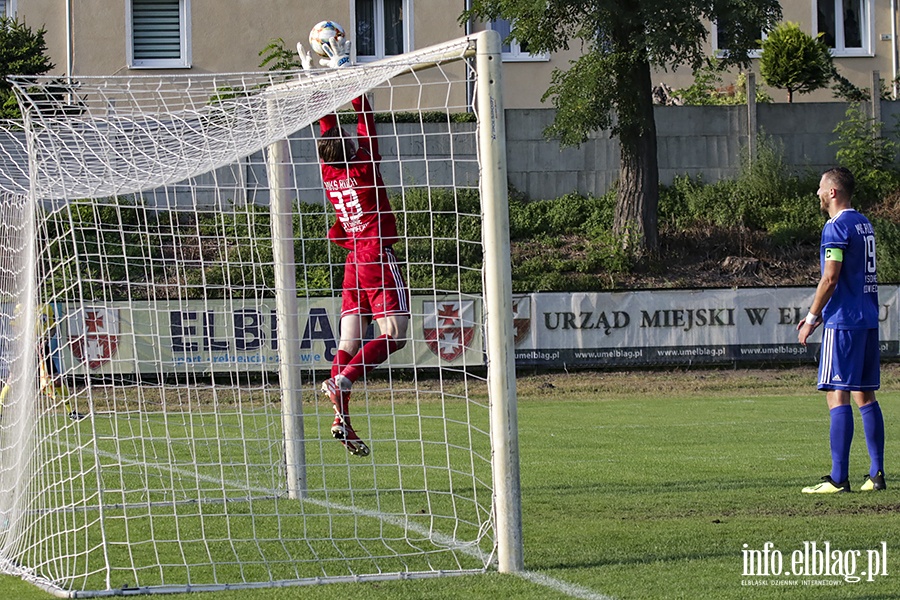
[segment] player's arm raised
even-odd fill
[[[359,147],[366,149],[375,161],[380,161],[381,158],[379,153],[374,115],[374,112],[366,96],[364,95],[353,100],[352,105],[357,114],[357,139]]]
[[[340,68],[350,65],[350,59],[351,41],[341,36],[334,36],[336,37],[322,43],[322,48],[327,57],[320,60],[320,64],[327,67],[336,68]],[[333,127],[338,125],[338,117],[334,114],[329,114],[322,117],[319,122],[321,135]],[[306,56],[311,62],[311,58],[307,52]],[[301,46],[298,42],[298,51]],[[303,54],[301,51],[301,62]],[[304,68],[307,68],[304,62]]]
[[[309,71],[313,70],[312,57],[310,52],[305,48],[301,42],[297,42],[296,46],[302,67],[305,71]],[[328,114],[319,119],[320,129],[320,134],[322,134],[338,124],[337,116],[334,114]]]

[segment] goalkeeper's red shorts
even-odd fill
[[[341,317],[350,314],[360,314],[376,320],[389,315],[409,315],[410,294],[401,272],[401,268],[392,249],[386,248],[379,254],[351,251],[346,260],[343,285]]]

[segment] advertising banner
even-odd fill
[[[807,348],[797,343],[796,326],[805,316],[815,291],[814,287],[637,291],[596,293],[540,293],[517,295],[512,299],[516,365],[545,368],[655,366],[781,362],[815,363],[821,334],[814,333]],[[273,299],[236,299],[212,301],[165,301],[76,305],[54,304],[60,322],[52,334],[58,337],[58,358],[65,371],[76,374],[274,372],[279,369],[278,326]],[[390,367],[485,366],[481,298],[456,294],[452,296],[413,296],[408,345],[389,358]],[[340,300],[336,298],[300,299],[299,350],[292,360],[304,368],[328,370],[338,347]],[[879,289],[881,354],[887,358],[900,356],[900,286],[883,284]],[[0,339],[0,371],[7,369],[9,339]],[[367,340],[379,335],[374,325],[364,336]],[[11,327],[0,318],[0,334]]]
[[[277,371],[279,367],[278,328],[274,299],[235,299],[211,301],[169,301],[116,303],[79,307],[71,306],[66,309],[59,335],[63,341],[60,352],[65,371],[77,374],[184,373],[247,372]],[[389,365],[402,368],[484,364],[481,329],[482,311],[480,298],[457,295],[413,297],[408,345],[389,357]],[[338,348],[340,300],[336,298],[300,299],[299,353],[291,359],[304,368],[328,370]],[[374,324],[365,335],[366,341],[379,335]]]
[[[709,363],[784,361],[815,361],[820,333],[814,334],[806,348],[797,342],[796,324],[806,316],[816,288],[752,288],[744,289],[634,291],[609,293],[547,293],[516,296],[513,301],[516,338],[516,363],[525,366],[687,365]],[[882,351],[885,356],[898,356],[898,286],[879,286]]]

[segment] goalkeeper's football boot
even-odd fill
[[[69,418],[74,421],[79,421],[85,419],[89,415],[82,413],[78,412],[78,411],[74,409],[68,413]]]
[[[72,402],[67,402],[65,407],[71,409],[67,416],[74,421],[79,421],[86,418],[88,415],[84,413],[80,413]],[[64,400],[69,395],[68,390],[65,386],[59,385],[55,385],[52,389],[52,394],[55,400]]]
[[[364,457],[369,455],[369,449],[352,428],[349,416],[349,403],[351,382],[345,377],[340,374],[323,382],[322,389],[329,396],[335,413],[335,417],[331,429],[332,436],[343,444],[351,454]]]
[[[836,482],[828,475],[822,477],[820,484],[803,488],[801,493],[814,494],[823,494],[846,493],[851,491],[849,481],[840,482]]]
[[[886,489],[886,485],[884,475],[882,471],[878,471],[875,476],[866,475],[865,480],[860,489],[860,491],[877,491]]]
[[[324,381],[321,387],[322,392],[327,394],[334,408],[336,415],[340,416],[349,414],[349,400],[352,383],[344,376],[340,374]]]
[[[352,427],[350,423],[349,418],[336,415],[331,428],[332,436],[343,444],[351,454],[362,457],[368,456],[370,451],[367,445],[361,440]]]

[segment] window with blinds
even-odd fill
[[[187,19],[189,12],[187,4],[190,0],[130,0],[130,7],[130,67],[190,67],[188,56],[188,34]]]

